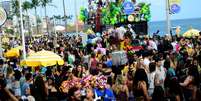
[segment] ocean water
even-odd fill
[[[197,29],[201,31],[201,18],[195,18],[193,19],[189,19],[175,20],[171,20],[171,25],[173,34],[175,34],[175,28],[173,27],[180,26],[181,28],[181,34],[184,33],[191,28]],[[166,33],[166,21],[159,21],[155,22],[149,22],[148,27],[149,27],[148,31],[150,35],[151,35],[158,30],[160,31],[159,34],[160,35],[165,35]]]

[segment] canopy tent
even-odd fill
[[[58,64],[58,65],[62,65],[64,64],[64,60],[58,55],[57,54],[50,51],[47,51],[44,50],[34,53],[31,55],[26,59],[22,61],[21,60],[21,65],[24,66],[36,67],[41,66],[46,66],[44,67],[48,66],[52,66]]]
[[[56,26],[54,27],[55,31],[60,32],[65,31],[65,27],[63,26],[57,25],[59,26]]]

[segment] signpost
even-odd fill
[[[5,8],[4,10],[1,6],[0,9],[0,26],[4,25],[5,21],[6,23],[7,18],[7,14],[5,10]]]
[[[2,24],[3,26],[6,21],[7,19],[7,14],[5,10],[5,8],[4,10],[1,6],[0,9],[0,29],[2,26]],[[3,51],[2,47],[1,40],[2,31],[1,29],[0,36],[0,57],[2,57],[2,49]]]

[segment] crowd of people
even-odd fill
[[[0,101],[201,101],[200,83],[201,69],[201,35],[196,37],[187,38],[180,36],[172,36],[167,35],[163,36],[155,35],[151,37],[144,35],[133,35],[129,30],[122,34],[117,31],[106,31],[99,35],[91,33],[88,36],[88,40],[97,38],[94,42],[90,41],[85,45],[81,42],[83,42],[82,36],[63,36],[62,34],[57,37],[43,37],[35,39],[26,40],[26,47],[27,51],[31,49],[36,52],[42,50],[47,50],[52,51],[60,55],[64,59],[65,63],[63,66],[35,67],[20,66],[21,57],[17,57],[0,59]],[[119,63],[122,58],[119,60],[113,57],[113,52],[123,51],[126,52],[126,63]],[[10,47],[20,45],[19,39],[11,42]]]

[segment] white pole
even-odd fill
[[[75,23],[76,25],[75,24],[76,28],[76,35],[78,35],[78,22],[77,9],[77,4],[76,0],[74,0],[75,2],[74,1],[75,5],[75,17],[76,15]]]
[[[166,24],[167,22],[166,29],[167,27],[166,32],[167,30],[166,34],[170,35],[171,25],[171,21],[170,18],[171,20],[170,16],[171,18],[170,13],[170,8],[168,7],[170,7],[169,3],[170,5],[169,0],[166,0],[166,22],[167,20]]]
[[[22,8],[22,2],[23,1],[19,0],[20,12],[20,17],[21,29],[22,39],[23,53],[23,59],[26,59],[26,55],[25,44],[25,39],[24,32],[23,21]]]

